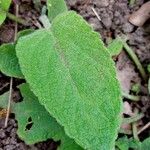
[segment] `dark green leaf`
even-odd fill
[[[146,139],[142,142],[141,146],[141,150],[150,150],[150,137]]]
[[[20,78],[24,78],[24,76],[23,76],[18,63],[18,58],[16,56],[15,47],[16,46],[12,43],[8,44],[4,44],[0,46],[0,71],[4,73],[4,74],[8,76]]]

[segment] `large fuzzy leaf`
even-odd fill
[[[67,12],[67,7],[64,0],[47,0],[48,15],[50,21],[52,21],[55,17],[61,13],[65,12],[66,10]]]
[[[19,66],[18,59],[16,56],[15,48],[15,44],[11,43],[7,44],[4,44],[0,46],[0,71],[7,75],[8,76],[20,78],[24,78],[24,76],[23,76]]]
[[[3,23],[6,18],[6,10],[7,12],[11,3],[11,0],[0,0],[0,25]]]
[[[85,149],[96,150],[102,149],[105,150],[112,150],[115,144],[115,140],[117,136],[117,132],[120,125],[121,99],[120,90],[115,71],[114,64],[102,41],[99,39],[99,35],[92,31],[91,27],[79,16],[73,12],[68,12],[62,14],[55,18],[50,30],[44,29],[39,30],[28,36],[20,38],[17,45],[17,54],[22,71],[31,88],[40,101],[40,103],[44,105],[47,110],[65,129],[66,133]]]

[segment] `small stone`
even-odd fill
[[[111,27],[112,23],[112,21],[110,17],[109,16],[105,16],[107,17],[102,18],[102,21],[106,28],[109,29]]]
[[[3,150],[15,150],[16,146],[14,145],[6,145]]]
[[[98,7],[105,7],[109,6],[109,0],[95,0],[93,3]]]
[[[125,33],[129,33],[133,31],[134,27],[133,25],[128,22],[125,22],[127,23],[123,24],[123,30]]]
[[[0,130],[0,139],[4,139],[6,136],[5,132],[2,130]]]

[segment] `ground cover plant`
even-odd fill
[[[95,150],[111,150],[115,148],[123,150],[131,148],[136,149],[146,149],[149,145],[149,138],[141,142],[137,138],[133,137],[129,138],[125,136],[117,139],[119,133],[123,132],[120,129],[121,124],[129,122],[134,122],[141,118],[143,114],[138,114],[132,118],[126,119],[122,118],[123,105],[122,104],[122,96],[128,96],[121,89],[116,74],[115,64],[113,61],[112,56],[118,55],[124,46],[127,50],[127,51],[135,63],[144,80],[147,81],[147,75],[141,64],[136,56],[128,46],[124,37],[118,37],[106,47],[98,33],[96,33],[80,15],[73,11],[68,11],[65,2],[62,0],[53,1],[49,0],[47,2],[48,17],[45,10],[40,16],[40,20],[44,27],[34,30],[26,30],[16,33],[16,37],[13,43],[3,44],[0,48],[0,69],[2,73],[13,78],[25,79],[26,83],[22,84],[18,87],[20,90],[24,101],[17,103],[11,102],[11,112],[14,113],[18,123],[18,136],[28,144],[32,144],[52,138],[55,141],[60,141],[60,145],[57,149],[76,150],[84,149]],[[0,108],[7,108],[7,102],[6,100],[11,98],[11,90],[0,96]],[[8,10],[2,8],[5,14]],[[133,95],[131,99],[138,100]],[[5,2],[1,1],[2,6]],[[17,22],[19,19],[14,17]],[[9,1],[6,5],[10,5]]]

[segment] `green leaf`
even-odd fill
[[[9,92],[7,92],[2,95],[0,95],[0,108],[7,108],[9,96]]]
[[[24,84],[20,86],[20,89],[23,97],[23,101],[19,103],[16,104],[15,107],[14,111],[16,118],[18,121],[18,130],[17,132],[20,138],[24,140],[27,144],[32,144],[52,138],[53,139],[56,141],[57,141],[61,140],[61,144],[59,148],[60,150],[64,150],[68,148],[68,149],[73,150],[81,150],[81,148],[71,139],[65,135],[64,130],[56,121],[55,119],[51,117],[49,113],[47,112],[43,106],[39,104],[38,100],[30,90],[28,85],[26,84]],[[30,125],[30,129],[29,127]]]
[[[55,17],[61,13],[66,12],[67,11],[67,7],[65,1],[63,0],[47,0],[48,15],[50,21],[52,21]]]
[[[22,30],[17,33],[17,39],[21,38],[20,37],[28,35],[34,32],[34,30],[32,29],[24,29],[26,30]]]
[[[18,61],[18,60],[17,56],[16,58],[15,45],[11,43],[7,44],[4,44],[0,46],[0,71],[4,73],[4,74],[8,76],[20,78],[24,78],[24,76],[23,76],[21,71],[20,68]]]
[[[11,2],[11,0],[0,0],[0,25],[3,23],[6,18],[6,13],[8,10],[10,6]]]
[[[103,43],[99,38],[98,34],[94,32],[84,20],[74,12],[68,12],[62,14],[55,18],[50,30],[46,29],[41,29],[27,36],[20,38],[16,48],[21,68],[24,75],[32,90],[38,98],[41,104],[45,106],[46,110],[64,127],[66,134],[72,138],[85,149],[96,150],[102,149],[105,150],[109,150],[113,149],[121,121],[121,114],[122,106],[120,88],[116,76],[114,64],[110,56]]]
[[[135,150],[140,150],[141,146],[141,142],[138,140],[131,138],[129,140],[129,147]]]
[[[130,148],[134,149],[139,150],[141,145],[141,142],[138,141],[132,138],[128,139],[127,136],[123,136],[125,137],[120,138],[116,141],[116,145],[119,149],[120,150],[129,150],[129,148]]]
[[[121,138],[120,138],[116,141],[116,145],[119,149],[120,150],[128,150],[129,148],[129,141],[127,137],[125,136]]]
[[[120,39],[121,38],[117,38],[115,39],[109,44],[107,48],[108,48],[109,51],[111,56],[114,56],[119,55],[119,54],[121,51],[123,47],[123,45]]]
[[[4,74],[8,76],[20,78],[24,78],[20,69],[19,62],[18,64],[18,59],[16,55],[15,46],[15,44],[11,43],[7,44],[4,44],[0,46],[0,71],[4,73]],[[18,31],[17,38],[21,38],[20,37],[28,35],[34,32],[34,30],[32,29],[25,29],[27,30],[23,30],[19,32]]]
[[[141,150],[149,150],[150,148],[150,137],[146,139],[142,142],[141,146]]]

